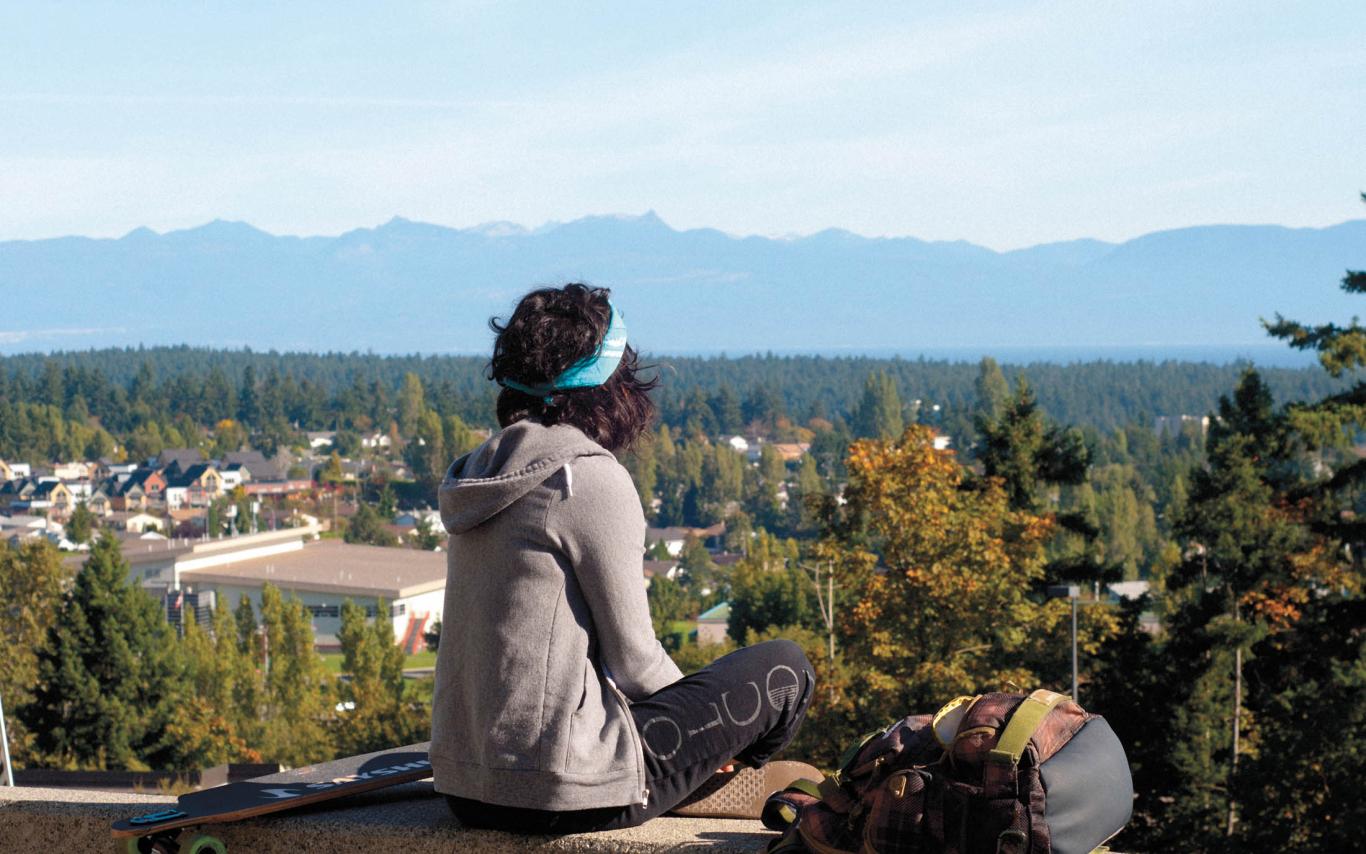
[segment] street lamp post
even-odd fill
[[[1072,698],[1074,702],[1079,702],[1078,693],[1078,662],[1077,639],[1077,615],[1079,592],[1079,587],[1075,585],[1051,585],[1048,589],[1048,598],[1066,598],[1070,600],[1071,606],[1071,640]]]
[[[2,699],[0,702],[0,757],[3,761],[5,784],[10,787],[14,787],[13,777],[8,742],[6,725],[4,715]]]

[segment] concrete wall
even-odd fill
[[[401,851],[405,854],[445,854],[449,852],[624,852],[628,854],[655,854],[659,852],[708,852],[712,854],[750,854],[761,851],[774,835],[756,821],[662,818],[628,830],[554,837],[520,836],[464,828],[450,815],[443,800],[432,791],[430,783],[415,783],[266,817],[201,828],[221,839],[231,853],[286,854],[359,854]],[[10,789],[0,786],[0,851],[118,851],[110,834],[110,823],[173,803],[174,798],[63,789],[24,788]]]

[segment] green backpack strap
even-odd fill
[[[1048,714],[1057,705],[1068,696],[1044,689],[1037,689],[1018,705],[998,740],[996,747],[989,752],[988,757],[991,761],[1013,767],[1017,765],[1033,735]]]
[[[784,789],[769,796],[762,809],[761,821],[767,828],[781,832],[790,829],[797,821],[802,804],[787,796],[792,793],[798,793],[816,800],[822,799],[819,784],[814,780],[799,778]]]

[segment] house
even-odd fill
[[[417,528],[424,519],[431,531],[442,532],[444,528],[439,511],[427,509],[422,510],[406,511],[397,515],[394,520],[395,525],[407,528]]]
[[[311,431],[306,433],[310,448],[314,450],[327,447],[332,447],[335,443],[336,431]]]
[[[721,442],[736,451],[737,453],[746,454],[750,447],[750,443],[743,436],[737,435],[722,438]]]
[[[46,531],[19,529],[14,529],[13,532],[0,532],[0,538],[4,538],[12,547],[18,548],[30,541],[44,539],[51,543],[61,551],[89,551],[89,545],[84,543],[78,544],[66,538],[65,534],[61,530]]]
[[[53,476],[64,481],[91,479],[93,467],[90,463],[79,461],[64,463],[59,463],[53,466]]]
[[[28,509],[27,503],[38,486],[38,481],[26,476],[5,481],[0,487],[0,509],[18,508]]]
[[[1129,600],[1141,598],[1149,592],[1150,585],[1148,581],[1136,580],[1110,583],[1105,587],[1114,600]]]
[[[64,521],[75,508],[76,500],[70,488],[59,480],[41,480],[28,498],[27,509],[46,509],[48,517]]]
[[[223,482],[224,491],[230,491],[248,482],[251,478],[250,471],[241,463],[231,463],[221,468],[220,472]]]
[[[643,576],[647,589],[655,577],[664,577],[675,581],[679,573],[679,562],[675,560],[652,560],[646,559],[643,564]]]
[[[312,480],[298,479],[257,482],[253,481],[245,483],[241,486],[249,496],[267,496],[283,498],[290,498],[304,495],[316,487]]]
[[[693,536],[701,540],[708,549],[720,549],[726,532],[725,522],[720,522],[706,528],[671,527],[663,528],[647,527],[645,542],[647,549],[660,542],[664,543],[670,554],[675,557],[680,556],[688,537]]]
[[[16,475],[13,468],[2,459],[0,459],[0,484],[12,480],[17,479],[18,475]]]
[[[803,442],[799,443],[772,443],[771,447],[775,449],[780,455],[784,462],[796,462],[801,460],[802,456],[808,452],[810,448],[810,443]]]
[[[361,441],[362,448],[371,449],[389,449],[392,445],[392,438],[386,433],[376,431],[376,432],[362,436]]]
[[[137,500],[142,499],[142,507],[146,506],[146,500],[161,501],[164,497],[164,491],[167,485],[167,477],[162,471],[149,468],[142,468],[133,472],[122,485],[119,491],[120,496]]]
[[[126,462],[122,463],[116,462],[106,457],[101,459],[92,466],[91,476],[93,480],[102,481],[113,479],[125,479],[140,467],[136,463]]]
[[[60,532],[65,530],[60,523],[42,516],[23,514],[11,516],[0,515],[0,537],[10,537],[17,531],[35,531],[42,532],[55,531]]]
[[[151,531],[158,531],[164,528],[164,519],[148,513],[135,511],[117,511],[110,514],[105,521],[106,525],[118,531],[141,534]]]
[[[219,463],[224,467],[237,465],[247,473],[243,475],[243,483],[251,481],[276,481],[285,479],[290,460],[282,454],[272,461],[258,450],[228,452]]]
[[[112,497],[102,485],[94,489],[84,502],[88,510],[99,517],[108,517],[114,510]]]
[[[179,509],[183,507],[206,507],[216,498],[224,493],[222,478],[215,467],[208,463],[200,463],[191,466],[168,480],[165,495],[168,509]]]
[[[177,509],[167,509],[166,514],[169,520],[172,535],[176,537],[190,538],[203,536],[207,532],[208,522],[208,513],[207,508],[199,507],[185,507]]]
[[[174,466],[183,471],[196,464],[203,462],[205,458],[200,450],[192,448],[180,448],[178,449],[165,449],[157,456],[152,467],[161,470],[165,470]]]
[[[696,622],[697,640],[698,645],[721,643],[727,638],[727,629],[730,612],[730,606],[728,602],[724,602],[699,615]]]

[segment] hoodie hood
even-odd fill
[[[525,418],[501,430],[477,448],[456,460],[449,468],[438,491],[438,501],[443,524],[448,533],[460,534],[487,521],[576,459],[589,456],[613,456],[610,452],[589,438],[578,427],[562,424],[548,426]]]

